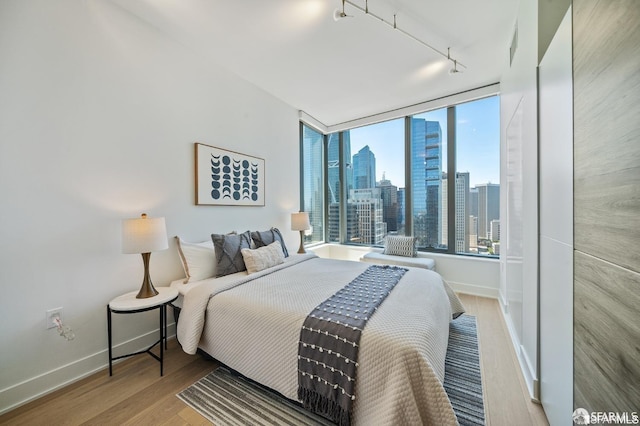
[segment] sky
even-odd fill
[[[457,172],[470,172],[470,187],[483,183],[500,183],[500,148],[499,97],[492,97],[457,105],[456,109],[457,133]],[[385,177],[398,187],[404,187],[404,118],[350,130],[351,150],[352,155],[365,145],[369,145],[376,158],[376,181],[381,180],[384,171]],[[413,115],[415,117],[440,122],[442,130],[443,144],[443,171],[446,169],[447,112],[444,108],[426,113]]]

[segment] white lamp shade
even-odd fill
[[[300,212],[298,213],[291,213],[291,230],[298,231],[303,231],[311,228],[308,212]]]
[[[122,220],[122,250],[124,254],[145,253],[149,253],[155,251],[163,250],[168,248],[168,242],[164,217],[158,218],[147,218],[144,213],[141,218],[129,219]]]

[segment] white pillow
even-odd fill
[[[415,237],[407,236],[387,236],[385,239],[385,244],[383,254],[390,255],[394,255],[408,257],[417,257],[417,250],[416,246],[417,240]]]
[[[216,273],[216,260],[213,242],[212,240],[205,241],[198,243],[190,243],[182,240],[176,236],[180,258],[186,275],[185,284],[191,281],[197,281],[209,278],[214,277]]]
[[[282,249],[282,246],[277,240],[269,245],[255,249],[242,248],[241,251],[248,273],[251,274],[275,266],[284,262],[284,253]]]

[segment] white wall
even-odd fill
[[[114,296],[138,289],[142,279],[141,256],[121,254],[120,225],[123,218],[136,217],[141,213],[165,217],[169,236],[179,235],[188,240],[206,240],[212,232],[280,227],[290,248],[298,246],[298,234],[289,230],[289,213],[298,210],[298,111],[214,65],[207,63],[109,2],[3,0],[0,4],[0,115],[0,281],[2,286],[0,332],[0,413],[24,401],[107,365],[106,305]],[[194,205],[194,147],[197,141],[264,158],[266,162],[266,207],[211,207]],[[115,320],[115,343],[136,348],[153,338],[147,335],[157,328],[156,312]],[[165,285],[182,274],[173,240],[168,250],[151,255],[151,274],[155,285]],[[65,321],[77,336],[70,343],[45,327],[45,310],[63,306]]]
[[[511,66],[508,61],[508,46],[505,46],[505,68],[501,81],[501,140],[502,144],[501,199],[508,201],[501,204],[501,217],[505,218],[506,244],[501,245],[501,278],[500,291],[505,315],[528,387],[532,397],[534,382],[537,378],[538,302],[538,194],[537,103],[537,86],[536,82],[538,18],[537,0],[524,0],[520,2],[518,16],[518,47]],[[519,129],[508,136],[508,125],[520,119]],[[516,157],[514,161],[507,159],[510,154]],[[508,185],[509,179],[513,179],[514,185]]]
[[[450,285],[455,291],[487,297],[498,298],[500,276],[499,261],[495,259],[483,258],[471,256],[461,256],[421,252],[418,257],[427,257],[435,260],[435,269]],[[320,257],[357,261],[366,253],[372,251],[381,252],[381,249],[348,245],[332,244],[324,244],[311,248]]]

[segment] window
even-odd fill
[[[327,182],[328,224],[328,230],[327,241],[332,242],[341,242],[341,224],[345,221],[341,219],[341,210],[343,187],[342,183],[345,175],[351,177],[351,159],[348,149],[350,131],[331,134],[327,136],[327,173],[328,177]],[[341,166],[341,161],[344,161],[344,167]],[[345,146],[347,150],[341,154]],[[350,185],[347,181],[346,185]]]
[[[323,135],[308,127],[303,124],[301,127],[302,136],[301,141],[302,162],[301,167],[302,183],[301,188],[301,204],[303,211],[308,212],[312,229],[305,236],[305,243],[323,242],[325,240],[324,235],[324,171],[323,153],[324,139]]]
[[[349,130],[349,137],[345,139],[345,153],[351,154],[351,168],[347,170],[347,189],[346,198],[347,242],[355,244],[370,245],[382,245],[387,234],[404,234],[402,213],[404,201],[404,159],[404,118]]]
[[[457,167],[456,180],[456,253],[499,254],[500,236],[500,192],[499,181],[500,175],[499,112],[499,98],[494,96],[462,104],[456,106],[457,121],[456,126],[456,163]]]
[[[447,163],[447,108],[416,115],[411,117],[411,165],[413,210],[413,235],[417,238],[418,248],[441,249],[448,249],[448,230],[446,192],[446,184],[443,185]]]
[[[494,96],[398,119],[331,134],[324,139],[326,152],[326,174],[327,231],[324,236],[324,241],[366,245],[382,245],[387,234],[416,235],[419,249],[461,254],[499,255],[500,237],[500,194],[499,181],[500,163],[499,98]],[[308,187],[307,180],[315,180],[322,175],[323,168],[316,164],[310,168],[318,172],[304,175],[305,208],[307,212]],[[313,148],[303,147],[306,168],[308,151]],[[322,238],[314,234],[314,241]],[[316,132],[316,138],[323,139]]]

